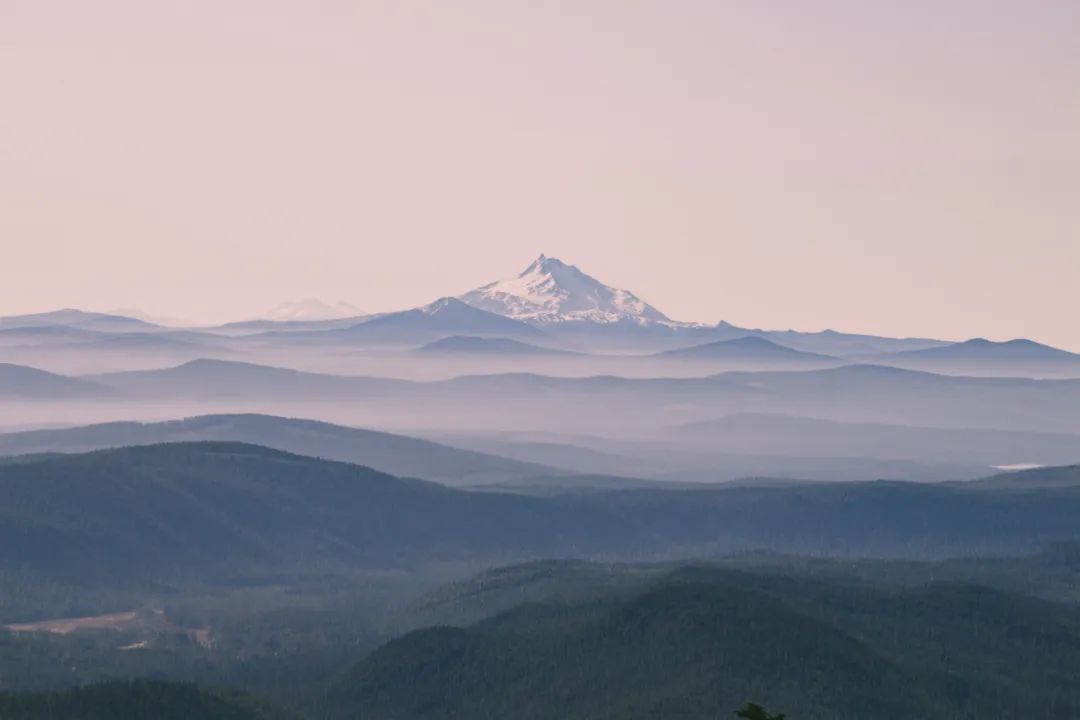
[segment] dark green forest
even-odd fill
[[[296,716],[239,693],[209,691],[192,685],[150,681],[115,681],[86,687],[48,693],[18,694],[0,693],[0,718],[7,720],[283,720],[296,720]]]
[[[0,683],[2,718],[302,718],[309,720],[505,719],[724,719],[753,703],[794,720],[1080,717],[1080,528],[1080,469],[1051,468],[961,485],[918,486],[902,483],[764,485],[709,489],[554,492],[543,496],[461,491],[352,466],[236,443],[182,443],[61,456],[26,457],[0,467]],[[73,632],[33,623],[87,617]]]
[[[566,492],[540,497],[503,492],[462,491],[429,482],[398,478],[355,465],[321,460],[240,443],[198,442],[123,448],[69,456],[43,456],[0,464],[0,574],[37,586],[123,589],[173,586],[186,583],[251,584],[283,577],[343,577],[363,573],[416,572],[457,565],[459,574],[525,560],[556,557],[614,560],[651,560],[703,557],[748,550],[855,557],[927,559],[1036,552],[1053,543],[1080,540],[1080,467],[1060,470],[1049,485],[1038,482],[1038,473],[987,484],[928,484],[885,482]],[[0,621],[16,619],[0,606]]]
[[[252,606],[240,624],[215,627],[216,645],[206,648],[178,637],[157,636],[145,649],[119,650],[131,637],[108,631],[77,632],[67,636],[0,634],[0,668],[6,687],[63,687],[116,678],[150,677],[241,689],[310,720],[357,718],[717,718],[755,701],[790,718],[1009,718],[1080,715],[1080,692],[1073,681],[1080,669],[1080,609],[1072,602],[1034,598],[1007,589],[1019,560],[1000,561],[991,568],[935,563],[843,563],[771,556],[730,558],[696,565],[614,565],[570,562],[538,563],[506,568],[381,606],[335,603],[328,598],[287,609]],[[1080,575],[1080,564],[1059,551],[1031,561],[1047,573]],[[219,702],[219,692],[167,695],[178,703]],[[977,572],[987,579],[1002,578],[999,587],[956,580]],[[34,713],[53,707],[18,695]],[[107,685],[109,692],[124,692],[122,685]],[[205,599],[199,613],[212,609]]]
[[[684,567],[628,593],[624,590],[582,602],[553,600],[525,603],[465,628],[446,625],[417,630],[379,648],[333,686],[324,707],[330,718],[637,718],[711,718],[754,697],[790,711],[790,716],[810,719],[968,717],[1074,716],[1080,713],[1080,693],[1074,682],[1080,663],[1080,613],[1074,608],[969,584],[935,584],[895,590],[706,567]]]

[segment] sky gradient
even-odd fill
[[[215,321],[254,316],[282,301],[314,296],[379,310],[409,307],[513,274],[543,251],[633,292],[674,318],[776,328],[841,330],[951,338],[1025,336],[1080,352],[1080,3],[1070,0],[740,2],[675,0],[380,2],[369,0],[193,0],[188,2],[5,0],[0,17],[0,315],[72,306],[100,310],[137,306],[152,314]]]

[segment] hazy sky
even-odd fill
[[[73,305],[98,310],[136,306],[148,312],[210,321],[250,316],[282,301],[315,296],[377,310],[411,306],[515,273],[543,251],[636,293],[678,319],[814,330],[825,327],[903,335],[1029,337],[1080,350],[1080,3],[1075,0],[746,0],[572,0],[411,1],[337,0],[0,0],[0,315]]]

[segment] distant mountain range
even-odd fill
[[[313,408],[336,408],[335,412],[349,412],[353,424],[385,426],[390,417],[395,427],[437,427],[446,422],[462,431],[476,428],[601,433],[612,436],[652,434],[662,427],[712,419],[736,413],[783,414],[843,422],[1080,434],[1080,380],[1035,380],[1024,378],[976,378],[944,375],[880,366],[850,365],[832,368],[722,373],[706,377],[632,378],[613,376],[565,377],[523,373],[466,376],[423,382],[383,377],[322,374],[234,361],[198,360],[167,368],[69,377],[11,365],[3,366],[1,394],[28,400],[110,398],[147,406],[164,401],[183,403],[189,413],[249,410],[279,414],[313,415]],[[1031,462],[1039,459],[1018,458],[1009,462]]]
[[[321,348],[391,348],[410,350],[445,341],[442,350],[466,354],[463,337],[514,341],[581,354],[655,355],[658,360],[766,363],[758,369],[860,362],[956,374],[1046,377],[1080,377],[1080,355],[1021,339],[1002,343],[976,339],[958,343],[924,338],[893,338],[833,331],[807,332],[745,328],[722,322],[712,325],[676,321],[627,290],[606,285],[573,265],[542,255],[517,276],[477,288],[458,297],[444,297],[422,306],[397,312],[364,315],[353,306],[310,300],[284,304],[263,318],[192,331],[181,331],[130,317],[69,310],[0,318],[0,361],[65,370],[72,364],[56,359],[54,349],[61,342],[84,343],[82,350],[99,354],[128,352],[146,368],[155,358],[194,359],[190,344],[206,346],[203,356],[259,359],[277,351],[290,353]],[[474,343],[467,355],[538,355],[518,346]],[[132,340],[121,335],[154,333],[157,340]],[[113,358],[112,369],[123,359]]]

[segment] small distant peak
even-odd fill
[[[722,342],[733,345],[738,344],[743,345],[779,347],[777,344],[769,340],[756,335],[746,335],[734,339]]]
[[[179,371],[186,370],[196,370],[226,366],[230,363],[229,362],[210,358],[196,358],[180,364],[170,369]]]
[[[448,296],[438,298],[438,299],[421,308],[421,311],[429,315],[433,315],[439,312],[456,307],[460,307],[466,305],[460,299]]]
[[[435,312],[448,306],[450,301],[450,297],[441,297],[422,307],[422,310],[429,313]]]
[[[959,344],[965,346],[1012,348],[1033,349],[1041,349],[1052,350],[1057,349],[1026,338],[1018,338],[1002,341],[993,341],[983,338],[974,338]]]

